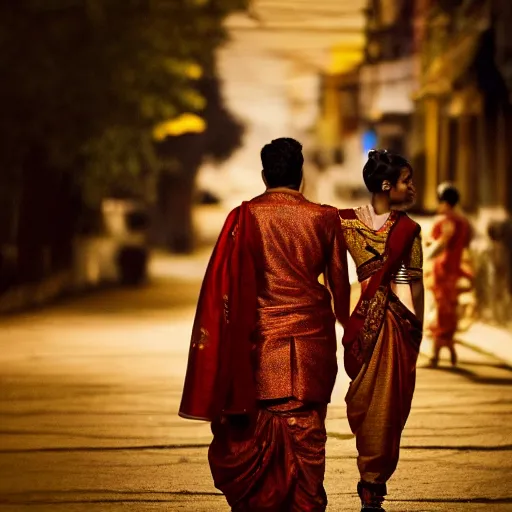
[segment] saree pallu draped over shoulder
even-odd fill
[[[200,294],[193,327],[187,371],[179,414],[184,418],[208,421],[214,421],[222,415],[249,415],[255,412],[256,402],[254,375],[251,363],[251,334],[256,322],[257,300],[255,261],[257,254],[254,231],[248,206],[245,202],[230,213],[224,225],[208,265]]]
[[[415,238],[419,235],[420,227],[404,213],[399,213],[387,237],[382,263],[362,285],[361,296],[346,326],[343,339],[345,368],[352,381],[346,397],[348,420],[352,431],[355,435],[358,452],[358,465],[362,481],[374,484],[385,484],[397,467],[401,434],[409,415],[415,386],[416,365],[422,334],[422,325],[416,317],[398,298],[391,289],[391,279],[411,250]],[[344,218],[343,210],[339,215]]]

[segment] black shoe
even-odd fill
[[[357,486],[358,494],[361,500],[361,512],[376,511],[386,512],[385,511],[382,506],[385,498],[384,497],[387,493],[386,484],[372,484],[364,481],[360,481]]]

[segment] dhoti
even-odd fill
[[[214,438],[209,450],[209,463],[216,487],[223,492],[233,511],[240,512],[256,511],[275,512],[315,512],[326,511],[327,499],[323,484],[325,469],[325,453],[326,433],[325,426],[326,404],[305,404],[293,400],[279,403],[271,402],[260,402],[260,408],[250,425],[245,426],[226,421],[212,423]]]

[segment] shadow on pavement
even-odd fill
[[[481,445],[462,445],[458,446],[436,445],[402,445],[400,448],[403,450],[425,450],[448,451],[455,451],[498,452],[503,452],[512,451],[512,445],[485,446]]]
[[[465,367],[470,365],[493,370],[504,370],[512,372],[512,370],[508,365],[501,363],[497,364],[475,363],[467,363],[461,362],[459,366],[455,367],[441,366],[434,368],[428,365],[418,367],[420,368],[435,371],[441,371],[453,374],[459,375],[473,382],[481,384],[492,385],[512,385],[512,375],[509,377],[501,377],[483,376],[476,373]]]
[[[385,500],[391,502],[412,503],[450,503],[485,504],[507,504],[512,503],[512,497],[497,498],[477,497],[475,498],[444,498],[436,499],[432,498],[420,499],[387,499]]]

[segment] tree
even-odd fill
[[[221,21],[233,10],[245,7],[246,0],[19,0],[0,3],[0,48],[3,70],[0,88],[2,104],[0,151],[0,185],[8,187],[19,200],[18,242],[20,254],[30,252],[25,261],[44,258],[44,246],[50,244],[53,219],[49,208],[52,203],[61,205],[53,211],[60,218],[72,216],[70,197],[79,197],[93,206],[116,184],[123,183],[127,189],[140,189],[140,178],[160,170],[152,134],[155,126],[186,112],[201,115],[210,108],[201,90],[200,79],[214,76],[215,50],[227,37]],[[45,271],[28,269],[26,279],[37,279]],[[171,158],[179,163],[182,159],[178,153]],[[67,239],[74,226],[68,226]]]
[[[156,217],[157,239],[167,247],[176,252],[188,252],[194,248],[194,242],[191,205],[194,199],[194,185],[197,172],[204,158],[209,158],[214,162],[219,163],[227,159],[235,148],[239,147],[243,132],[243,127],[224,107],[218,78],[214,72],[205,77],[199,82],[199,90],[206,101],[206,106],[202,113],[206,122],[206,129],[200,133],[186,133],[177,137],[169,137],[158,146],[159,154],[168,164],[162,168],[159,178]]]

